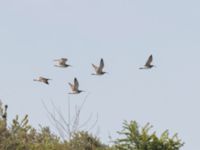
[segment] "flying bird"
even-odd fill
[[[97,66],[93,64],[92,65],[95,70],[96,73],[92,73],[92,75],[102,75],[106,73],[108,73],[103,71],[104,65],[104,61],[101,57],[100,64],[101,65]]]
[[[72,91],[73,92],[68,94],[78,94],[85,91],[79,90],[79,83],[77,79],[78,78],[74,78],[74,84],[70,83],[69,84]]]
[[[59,58],[61,59],[57,59],[53,60],[57,62],[57,64],[53,66],[64,68],[71,66],[71,65],[65,63],[69,60],[66,58]]]
[[[143,66],[145,67],[141,67],[138,69],[151,69],[151,68],[156,66],[152,65],[153,57],[154,56],[150,55],[145,65]]]
[[[51,80],[51,79],[43,77],[40,76],[38,79],[33,79],[33,81],[42,82],[42,83],[49,84],[49,80]]]

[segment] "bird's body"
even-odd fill
[[[53,66],[64,68],[71,66],[71,65],[65,63],[69,60],[66,58],[59,58],[61,59],[57,59],[53,60],[57,62],[57,64]]]
[[[70,83],[69,84],[71,88],[72,91],[73,92],[68,94],[78,94],[85,91],[79,90],[79,83],[77,79],[78,78],[74,78],[74,84]]]
[[[100,61],[100,65],[98,66],[97,66],[93,64],[92,65],[95,70],[96,73],[95,74],[93,73],[92,75],[102,75],[106,73],[106,72],[103,71],[104,66],[104,62],[102,58]]]
[[[51,80],[51,79],[43,77],[40,76],[38,79],[34,79],[34,81],[41,82],[47,84],[49,84],[49,80]]]
[[[153,56],[151,55],[150,55],[145,65],[143,66],[145,67],[141,67],[138,69],[150,69],[155,66],[151,64],[153,60]]]

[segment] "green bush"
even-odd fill
[[[55,135],[51,133],[50,129],[47,127],[41,127],[39,131],[31,127],[28,123],[28,116],[26,115],[20,122],[18,116],[14,119],[11,128],[6,128],[5,125],[5,120],[0,119],[0,150],[105,150],[109,147],[100,142],[97,138],[87,132],[83,131],[81,131],[74,133],[73,134],[71,139],[67,141],[61,141],[60,138]]]
[[[123,130],[119,132],[118,133],[124,137],[122,138],[120,138],[115,141],[115,146],[117,150],[179,150],[183,145],[183,144],[176,134],[170,138],[168,130],[164,131],[159,138],[155,132],[151,133],[149,133],[152,128],[152,127],[149,123],[140,129],[136,121],[131,121],[129,124],[126,120],[124,123]]]
[[[96,137],[89,133],[85,131],[81,131],[73,132],[71,138],[67,140],[61,140],[57,135],[53,134],[48,127],[42,127],[38,130],[34,129],[30,124],[29,126],[28,114],[20,120],[18,116],[14,119],[13,119],[12,123],[8,128],[7,123],[7,105],[3,108],[0,102],[0,150],[179,150],[183,145],[183,144],[176,134],[170,138],[168,131],[163,132],[159,138],[155,133],[155,132],[150,134],[149,132],[152,127],[148,124],[140,129],[138,125],[135,121],[128,122],[124,122],[123,130],[118,133],[124,137],[120,138],[115,141],[112,146],[105,145]]]
[[[83,131],[75,133],[72,135],[72,139],[69,142],[70,148],[74,150],[104,150],[108,147],[106,145],[102,144],[98,138],[96,137],[95,137],[87,132]]]

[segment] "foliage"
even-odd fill
[[[83,131],[79,132],[77,132],[72,135],[72,139],[69,142],[70,148],[74,150],[105,150],[107,146],[101,143],[97,137],[93,137],[92,135],[87,132]]]
[[[178,150],[183,144],[176,135],[169,139],[169,134],[167,130],[162,134],[160,138],[157,137],[155,133],[150,134],[149,132],[152,127],[148,124],[140,130],[137,123],[134,121],[129,122],[124,122],[123,130],[119,134],[124,136],[124,138],[117,139],[112,146],[105,145],[96,137],[91,134],[87,131],[79,131],[73,132],[71,138],[65,140],[61,140],[60,137],[52,133],[48,127],[41,127],[38,131],[29,124],[28,115],[26,115],[21,120],[17,115],[8,128],[7,123],[7,106],[3,107],[2,103],[0,103],[0,150]]]
[[[157,136],[155,132],[151,133],[149,133],[152,128],[152,127],[149,123],[140,129],[136,121],[132,121],[129,123],[126,121],[125,121],[123,126],[123,130],[117,133],[125,137],[116,140],[115,142],[115,146],[117,150],[179,150],[183,145],[183,144],[176,134],[170,138],[168,130],[164,131],[161,135],[160,138]]]

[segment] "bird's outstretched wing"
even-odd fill
[[[66,63],[68,60],[67,58],[59,58],[61,59],[57,59],[53,60],[59,62],[57,63],[61,65]]]
[[[102,70],[104,67],[104,62],[102,58],[101,57],[99,69]]]
[[[77,90],[78,90],[79,86],[79,82],[78,82],[77,78],[74,78],[74,89]]]
[[[43,80],[43,81],[45,84],[49,84],[48,79],[47,80]]]
[[[74,85],[69,82],[70,83],[68,83],[72,91],[74,90]]]
[[[92,64],[92,65],[96,71],[98,68],[96,65]]]
[[[41,76],[37,79],[42,80],[49,80],[46,78]]]
[[[66,58],[61,58],[60,60],[64,62],[67,62],[68,59]]]
[[[145,65],[146,66],[152,65],[151,64],[153,60],[153,56],[151,55],[150,55]]]
[[[41,76],[37,79],[41,80],[45,78],[44,77]]]

